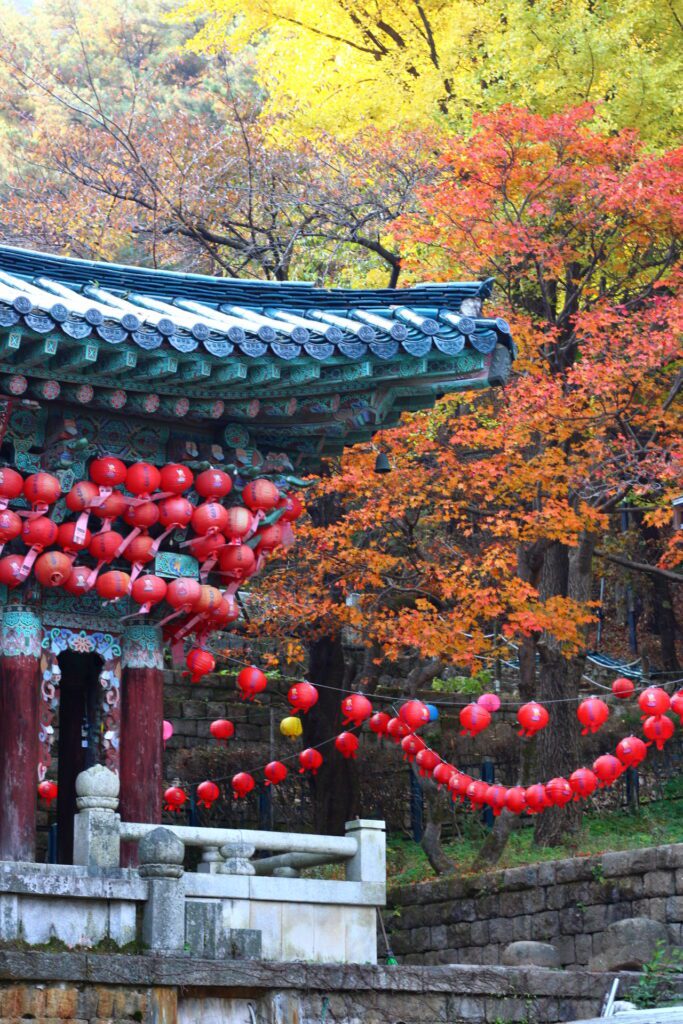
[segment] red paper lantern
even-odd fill
[[[599,787],[602,788],[613,784],[624,769],[622,764],[618,758],[608,753],[597,758],[593,765],[593,770],[599,781]]]
[[[256,557],[253,550],[247,545],[242,544],[227,546],[220,551],[219,558],[219,565],[221,573],[237,581],[241,581],[252,575],[256,567]]]
[[[280,495],[277,487],[271,481],[261,478],[253,481],[246,485],[242,492],[242,499],[245,505],[254,512],[259,511],[267,512],[275,508],[279,500]]]
[[[224,741],[226,742],[234,736],[235,730],[234,725],[230,720],[219,719],[212,722],[210,726],[210,731],[212,736],[219,741]]]
[[[240,506],[234,506],[228,509],[228,521],[224,533],[233,541],[241,540],[251,530],[253,521],[252,513],[247,509]]]
[[[191,678],[191,683],[198,683],[203,676],[213,671],[216,664],[214,656],[208,651],[202,648],[197,647],[190,650],[186,657],[186,663],[188,667]]]
[[[79,541],[76,537],[78,523],[63,523],[58,527],[57,538],[57,544],[68,554],[74,555],[84,549],[89,548],[92,538],[90,531],[86,528],[82,534],[83,539]]]
[[[95,505],[90,511],[98,518],[106,523],[110,523],[114,520],[125,515],[128,504],[126,497],[119,490],[115,490],[100,503]]]
[[[192,538],[188,546],[190,553],[202,563],[211,560],[215,561],[218,557],[219,553],[226,546],[226,538],[220,533],[212,533],[205,536],[199,536]],[[229,549],[232,550],[238,550],[242,548],[241,544],[239,548]],[[245,546],[245,550],[252,550],[250,549]]]
[[[433,780],[437,783],[437,788],[441,788],[442,785],[448,786],[451,778],[456,770],[453,766],[446,762],[440,761],[434,768],[432,771]]]
[[[23,488],[23,493],[27,500],[33,507],[53,504],[61,496],[61,485],[57,477],[43,472],[39,472],[26,478]]]
[[[377,712],[370,717],[369,724],[370,728],[380,739],[382,735],[386,735],[388,726],[391,720],[391,716],[384,712]]]
[[[486,708],[478,704],[472,703],[461,709],[459,716],[460,723],[462,727],[461,735],[468,735],[474,737],[479,733],[488,728],[491,722],[491,714]]]
[[[39,550],[54,544],[57,539],[58,531],[58,527],[52,520],[45,516],[41,516],[34,518],[25,520],[22,529],[22,541],[29,547]]]
[[[404,752],[404,760],[412,762],[420,751],[425,749],[426,745],[421,738],[414,734],[410,733],[401,740],[401,746]]]
[[[148,614],[153,606],[157,605],[165,598],[167,591],[167,584],[165,580],[158,576],[150,574],[140,575],[132,584],[131,589],[131,595],[134,601],[141,605],[140,614]]]
[[[194,507],[188,499],[178,496],[166,498],[159,502],[159,520],[160,524],[164,529],[181,528],[187,527],[191,520],[194,511]]]
[[[674,724],[671,719],[665,716],[649,716],[643,724],[643,731],[648,740],[655,745],[658,750],[662,750],[665,743],[673,736],[674,730]]]
[[[323,758],[319,751],[313,748],[307,748],[299,754],[299,761],[301,766],[299,771],[302,775],[305,771],[309,771],[315,775],[323,762]]]
[[[675,692],[671,699],[671,710],[680,717],[683,716],[683,690]]]
[[[643,718],[650,716],[660,716],[666,713],[670,707],[670,699],[667,693],[663,689],[656,687],[648,687],[638,696],[638,704],[643,714]]]
[[[118,570],[114,570],[99,576],[95,585],[98,594],[105,600],[112,601],[116,601],[130,593],[131,585],[131,579],[129,574]]]
[[[335,747],[341,753],[344,758],[351,759],[355,758],[359,745],[359,741],[356,735],[348,731],[344,731],[335,738]]]
[[[486,802],[486,798],[489,787],[487,783],[479,780],[473,780],[468,784],[465,795],[472,805],[474,810],[482,808]]]
[[[127,469],[124,463],[119,459],[112,456],[105,456],[94,460],[90,463],[89,470],[90,478],[100,487],[111,488],[123,484],[126,479]]]
[[[22,522],[19,516],[9,509],[4,509],[0,511],[0,552],[4,545],[19,536],[22,531]]]
[[[527,811],[530,815],[540,813],[549,806],[548,797],[544,785],[539,783],[528,787],[525,792]]]
[[[154,542],[153,538],[147,535],[141,534],[132,539],[125,549],[124,556],[131,564],[144,565],[150,563],[154,558],[154,552],[153,548]]]
[[[45,780],[38,785],[38,794],[41,799],[44,800],[48,808],[57,797],[58,793],[58,786],[53,782],[49,780]]]
[[[558,777],[550,780],[545,787],[547,795],[552,805],[559,807],[563,807],[573,799],[573,793],[571,787],[567,779],[562,777]]]
[[[448,786],[453,802],[459,801],[464,802],[469,786],[473,781],[470,776],[463,773],[456,769],[449,779]]]
[[[400,719],[413,731],[427,724],[430,720],[429,710],[424,702],[417,700],[410,700],[400,706],[398,713]]]
[[[125,482],[126,488],[132,495],[148,497],[151,493],[159,488],[160,482],[160,473],[158,469],[149,463],[143,462],[138,462],[128,468]]]
[[[141,530],[147,530],[156,525],[159,520],[159,508],[156,502],[150,501],[144,501],[137,504],[132,504],[126,501],[125,497],[121,495],[124,505],[123,511],[119,513],[124,519],[127,524]],[[95,514],[100,514],[96,509]],[[110,498],[114,498],[114,493]]]
[[[201,615],[208,615],[219,608],[223,600],[223,594],[218,588],[211,586],[202,584],[197,599],[192,606],[192,611]]]
[[[520,814],[526,810],[526,792],[525,787],[519,786],[509,788],[506,797],[506,807],[511,813]]]
[[[265,766],[264,773],[266,786],[271,785],[276,785],[284,781],[287,776],[288,771],[284,764],[279,761],[272,761]]]
[[[232,491],[232,479],[228,474],[218,469],[211,468],[200,473],[197,477],[195,483],[195,489],[200,496],[206,499],[213,499],[225,497]]]
[[[86,593],[91,589],[89,581],[91,570],[88,566],[74,566],[70,574],[63,584],[65,590],[69,593],[76,596],[80,596]]]
[[[288,494],[278,500],[276,507],[285,510],[280,519],[285,522],[293,522],[301,516],[304,510],[303,502],[294,494]]]
[[[416,754],[415,761],[419,768],[419,773],[422,777],[431,775],[436,767],[442,763],[441,759],[437,753],[430,749],[425,747]]]
[[[585,735],[597,732],[605,723],[609,716],[609,708],[605,702],[595,697],[590,697],[580,703],[577,709],[577,718],[583,727],[581,735]]]
[[[11,589],[20,585],[24,579],[21,572],[24,559],[19,555],[9,555],[0,559],[0,583]]]
[[[95,534],[92,538],[88,548],[90,555],[99,563],[106,564],[112,561],[116,555],[119,547],[123,541],[122,535],[115,531],[107,531],[107,532]]]
[[[616,754],[620,761],[627,767],[634,767],[641,763],[647,756],[647,746],[639,737],[629,736],[621,740],[616,747]]]
[[[228,510],[222,505],[214,501],[201,504],[193,510],[191,519],[192,529],[199,535],[204,536],[208,534],[225,533],[228,521]]]
[[[501,785],[492,785],[487,787],[485,802],[492,808],[494,816],[499,816],[502,811],[506,806],[507,792],[507,788]]]
[[[89,481],[78,481],[72,487],[66,496],[65,501],[66,506],[72,513],[81,513],[89,509],[93,500],[99,496],[99,488],[93,483]]]
[[[249,666],[241,670],[237,677],[236,683],[241,692],[242,700],[248,700],[253,701],[256,695],[266,689],[267,685],[267,678],[263,672],[254,666]]]
[[[518,735],[526,737],[531,737],[547,726],[549,719],[548,711],[541,705],[533,701],[523,705],[518,711],[517,716],[518,721],[522,727]]]
[[[373,710],[371,702],[362,694],[354,693],[342,700],[341,705],[342,713],[344,717],[343,724],[347,724],[352,723],[356,726],[360,726],[364,721],[372,716]]]
[[[500,698],[494,693],[485,693],[480,695],[476,703],[486,709],[490,713],[494,713],[499,710],[501,703]]]
[[[189,468],[181,464],[168,464],[160,470],[160,487],[163,492],[168,492],[178,495],[189,489],[194,481],[194,474]]]
[[[598,785],[598,780],[594,772],[589,769],[583,768],[579,768],[571,774],[568,780],[576,801],[580,799],[589,797],[596,789]]]
[[[315,686],[307,682],[304,682],[293,685],[288,692],[288,700],[293,710],[305,713],[316,704],[319,698],[318,692]]]
[[[8,467],[0,467],[0,498],[5,508],[8,501],[18,498],[23,493],[24,485],[24,480],[20,473]]]
[[[400,743],[404,737],[410,734],[410,729],[408,725],[399,718],[397,717],[391,719],[387,724],[386,733],[396,743]]]
[[[52,551],[40,555],[34,564],[34,574],[39,583],[45,587],[55,587],[62,586],[71,574],[72,568],[71,559],[64,553],[57,551]]]
[[[627,699],[634,693],[634,684],[630,679],[623,677],[618,677],[612,684],[611,690],[615,696],[620,699]]]
[[[187,796],[183,789],[177,786],[173,786],[166,789],[164,793],[164,809],[170,812],[177,813],[179,812],[187,800]]]
[[[207,620],[214,629],[222,629],[238,619],[240,615],[239,609],[235,603],[223,597],[219,605],[206,613]]]
[[[279,524],[273,524],[264,527],[256,532],[256,536],[258,543],[258,552],[269,552],[274,550],[282,544],[282,532]]]
[[[205,781],[197,786],[197,801],[200,806],[210,809],[212,805],[218,798],[220,794],[219,787],[211,781]]]
[[[190,611],[201,595],[201,586],[198,581],[188,577],[180,577],[169,582],[166,598],[169,605],[177,610]]]
[[[252,775],[243,771],[233,776],[232,783],[233,798],[238,799],[245,798],[255,787],[255,781]]]

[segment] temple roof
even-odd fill
[[[21,387],[38,399],[121,409],[133,398],[129,411],[228,425],[243,424],[257,445],[299,451],[309,463],[324,453],[336,451],[397,420],[402,410],[430,406],[437,394],[503,383],[515,351],[506,321],[482,316],[482,304],[491,294],[493,281],[421,285],[399,290],[322,289],[301,281],[283,283],[221,278],[74,259],[0,245],[0,388],[7,394],[22,394]]]

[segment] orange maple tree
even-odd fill
[[[438,280],[496,278],[499,311],[510,319],[519,350],[512,381],[503,391],[445,397],[432,412],[409,416],[400,427],[379,437],[394,470],[384,477],[372,473],[377,448],[352,449],[320,484],[313,516],[293,554],[260,585],[266,615],[253,626],[291,639],[336,637],[344,626],[355,629],[368,651],[363,677],[370,684],[379,659],[413,652],[430,661],[435,676],[445,664],[473,667],[504,644],[520,658],[520,695],[546,700],[575,696],[584,668],[588,626],[595,621],[594,562],[605,557],[674,585],[682,581],[680,536],[665,544],[660,563],[639,566],[626,556],[610,523],[616,509],[648,505],[642,521],[658,529],[668,523],[681,469],[681,303],[677,293],[683,206],[683,150],[652,156],[631,131],[608,135],[592,127],[589,107],[546,118],[508,107],[478,120],[473,137],[449,139],[442,156],[444,175],[420,195],[420,210],[393,225],[407,275]],[[555,704],[551,728],[537,738],[540,777],[570,772],[580,764],[575,704]],[[537,839],[553,844],[566,830],[570,813],[553,811],[538,818]]]

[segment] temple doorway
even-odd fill
[[[97,653],[81,653],[66,649],[58,657],[61,674],[58,721],[58,742],[57,746],[58,768],[57,825],[56,851],[58,863],[69,864],[73,863],[73,823],[76,810],[75,781],[80,772],[98,763],[100,759],[102,712],[102,686],[100,680],[103,661]]]

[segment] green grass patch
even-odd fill
[[[665,787],[666,799],[643,806],[636,812],[621,810],[613,812],[588,811],[584,814],[581,831],[566,844],[555,847],[539,847],[534,844],[533,819],[525,820],[523,827],[513,832],[497,868],[502,869],[569,857],[594,855],[612,851],[683,842],[683,801],[677,794],[683,791],[683,780],[674,780]],[[405,837],[393,835],[388,838],[387,861],[388,881],[390,885],[405,885],[432,880],[436,877],[420,845]],[[461,836],[444,844],[444,850],[454,864],[456,873],[460,875],[476,874],[479,851],[488,831],[475,816],[459,812],[455,819]]]

